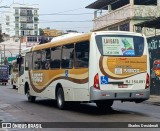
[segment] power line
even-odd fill
[[[70,16],[75,15],[89,15],[94,13],[85,13],[73,14],[62,14],[56,13],[52,13],[50,14],[38,14],[42,16],[49,15],[72,15]]]
[[[68,10],[64,11],[58,12],[56,14],[69,12],[77,10],[83,9],[85,8],[77,8],[75,9]]]
[[[41,23],[56,23],[65,22],[63,23],[68,22],[76,22],[74,23],[83,22],[92,22],[92,20],[86,20],[82,21],[38,21]]]

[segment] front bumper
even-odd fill
[[[90,90],[90,97],[91,101],[100,100],[117,100],[132,101],[145,100],[149,99],[150,94],[150,90],[148,89],[140,90],[136,90],[120,91],[108,91],[98,90],[93,87],[91,87]]]

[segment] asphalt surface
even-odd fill
[[[36,102],[32,103],[28,102],[26,96],[19,94],[18,94],[17,90],[14,89],[9,85],[5,86],[0,86],[0,120],[3,122],[160,122],[160,106],[153,104],[154,97],[153,99],[139,104],[128,102],[123,103],[119,102],[115,102],[112,107],[112,109],[107,111],[103,111],[103,112],[98,109],[95,104],[82,104],[70,106],[67,110],[60,110],[57,108],[56,101],[46,99],[38,98]],[[34,129],[34,130],[38,131],[47,130],[54,130],[58,131],[65,130],[69,131],[76,130],[98,130],[96,129],[98,128],[92,129],[82,129],[84,128],[76,129],[58,129],[55,128],[51,129]],[[117,128],[115,129],[106,129],[112,131],[117,130],[131,130],[129,131],[136,130],[136,129],[127,129],[129,128],[123,129]],[[145,130],[150,130],[159,131],[160,129],[146,129],[142,128],[144,129],[138,129],[138,130],[142,131]],[[25,131],[31,130],[32,131],[33,129],[22,129]],[[97,131],[105,130],[107,130],[102,128]],[[13,130],[15,131],[15,129],[11,129]]]

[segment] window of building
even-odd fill
[[[9,26],[9,22],[6,22],[6,25]]]
[[[19,17],[15,17],[15,21],[18,22],[19,22]]]
[[[38,24],[34,24],[34,28],[37,29],[38,29]]]
[[[41,66],[42,64],[42,69],[49,69],[50,67],[50,57],[51,57],[50,53],[50,49],[44,49],[46,50],[42,50],[42,59]]]
[[[37,15],[38,13],[38,11],[36,10],[34,10],[34,15]]]
[[[26,29],[27,24],[22,23],[21,25],[21,29]]]
[[[124,23],[126,24],[123,24],[119,26],[121,32],[122,31],[129,31],[130,30],[129,23]]]
[[[38,31],[34,31],[34,35],[38,35]]]
[[[37,22],[39,20],[38,17],[34,17],[34,21]]]
[[[118,31],[118,26],[112,26],[114,27],[110,27],[109,30],[114,31]]]
[[[26,22],[27,20],[27,18],[26,17],[22,17],[21,15],[20,20],[22,22]]]
[[[74,44],[70,44],[70,45],[63,46],[62,49],[62,58],[61,67],[64,68],[73,68],[74,54]]]
[[[27,15],[32,15],[32,10],[27,10]]]
[[[31,70],[32,68],[32,53],[27,53],[25,57],[25,70]]]
[[[36,51],[34,52],[33,53],[33,68],[34,70],[38,70],[41,69],[42,53],[41,51]]]
[[[27,22],[33,22],[32,17],[27,17]]]
[[[55,69],[56,68],[60,68],[61,58],[61,47],[53,47],[55,48],[51,48],[51,55],[50,68]]]
[[[19,24],[17,23],[15,23],[15,27],[18,28],[19,26]]]
[[[6,21],[10,21],[10,17],[8,16],[6,16]]]
[[[81,42],[76,44],[75,47],[75,67],[78,68],[87,68],[89,64],[89,41],[84,41],[86,42]]]
[[[15,14],[19,14],[19,10],[17,9],[15,9]]]
[[[27,42],[37,42],[37,37],[27,37]]]
[[[27,31],[27,35],[31,35],[31,31]]]
[[[27,10],[25,9],[21,9],[20,12],[21,15],[27,15]]]
[[[25,32],[23,31],[21,31],[21,36],[24,36],[25,34]]]
[[[26,24],[26,28],[29,29],[33,29],[33,24]]]

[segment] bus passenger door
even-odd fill
[[[25,94],[24,89],[24,57],[21,57],[18,63],[19,63],[19,67],[18,76],[19,74],[18,83],[18,93],[23,94]]]

